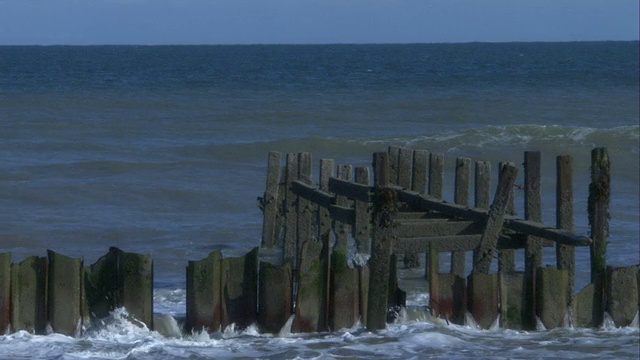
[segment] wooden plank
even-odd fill
[[[238,329],[244,329],[257,321],[258,277],[259,256],[257,246],[244,256],[229,258],[223,258],[221,264],[222,317],[221,320],[221,328],[224,330],[228,326],[232,324],[236,325]]]
[[[54,332],[70,336],[80,336],[82,329],[82,318],[81,287],[83,262],[82,259],[75,259],[47,250],[49,267],[48,276],[48,320],[51,327]]]
[[[396,233],[397,237],[414,237],[437,236],[459,235],[468,234],[478,234],[482,232],[483,226],[482,222],[476,222],[467,220],[459,221],[452,220],[450,221],[430,221],[404,221],[398,222]]]
[[[126,252],[119,252],[118,267],[118,297],[120,301],[119,306],[125,307],[130,315],[136,319],[144,323],[149,329],[153,330],[153,260],[150,255],[146,255]]]
[[[421,193],[426,193],[427,189],[427,179],[429,160],[429,152],[426,150],[415,150],[413,155],[413,166],[412,181],[411,190]]]
[[[537,270],[542,264],[542,243],[541,239],[529,236],[525,250],[525,297],[531,300],[526,304],[524,324],[528,328],[534,329],[536,325],[535,313],[536,309],[536,302],[538,298],[536,295],[537,288],[536,283]],[[525,209],[525,219],[537,222],[542,222],[541,199],[541,190],[540,179],[541,159],[540,152],[525,152],[524,156],[525,178],[525,197],[524,201]]]
[[[573,190],[573,158],[568,154],[563,156],[557,156],[556,161],[557,178],[556,185],[556,227],[573,233],[575,228],[574,221],[574,207],[573,203],[574,199]],[[570,304],[573,300],[575,289],[575,247],[556,242],[556,256],[558,269],[563,270],[567,270],[568,274],[567,300]]]
[[[326,281],[325,267],[322,263],[322,244],[318,242],[305,242],[302,246],[300,269],[298,273],[298,285],[296,303],[295,317],[292,326],[292,332],[315,332],[326,331],[327,327],[326,320],[326,293],[327,286],[324,282]]]
[[[406,148],[400,147],[398,155],[398,178],[397,185],[407,189],[411,189],[412,184],[413,162],[413,150]]]
[[[356,243],[357,250],[359,253],[370,254],[371,221],[371,207],[369,202],[358,200],[356,200],[354,206],[355,212],[354,236]],[[368,167],[355,167],[355,182],[369,187],[370,181],[370,173]]]
[[[291,263],[295,273],[297,266],[297,207],[298,197],[293,191],[292,183],[299,179],[299,168],[298,153],[288,153],[286,159],[286,175],[285,179],[286,187],[285,210],[284,208],[285,218],[285,227],[283,251],[283,263]]]
[[[439,153],[430,153],[429,172],[429,194],[433,197],[437,199],[443,199],[444,177],[444,158],[443,154]]]
[[[355,211],[353,208],[349,208],[336,205],[332,205],[329,209],[330,214],[330,218],[334,221],[352,225],[355,224]]]
[[[221,289],[221,252],[218,250],[210,253],[207,258],[196,261],[189,261],[186,273],[186,288],[187,292],[186,301],[186,330],[198,332],[204,330],[210,332],[221,331],[220,326],[222,306]]]
[[[23,330],[40,335],[45,333],[47,318],[46,314],[47,308],[47,258],[32,256],[25,259],[21,263],[11,265],[11,293],[12,313],[11,326],[13,332]]]
[[[490,162],[478,161],[475,165],[475,190],[474,192],[475,196],[474,200],[476,208],[484,209],[488,209],[490,204],[490,200],[491,178],[491,166]]]
[[[297,181],[292,182],[292,190],[294,194],[306,200],[314,203],[323,208],[327,209],[336,202],[336,196],[306,184],[301,181],[297,180]]]
[[[265,262],[260,262],[259,278],[258,303],[259,308],[258,315],[258,325],[261,332],[275,333],[279,333],[291,315],[292,313],[292,272],[290,264],[275,265]]]
[[[473,250],[479,246],[482,235],[480,234],[469,234],[465,235],[452,235],[442,236],[420,237],[411,237],[407,238],[401,237],[397,238],[394,244],[394,253],[424,253],[428,252],[430,248],[430,243],[436,249],[441,252],[452,251],[469,251]]]
[[[350,177],[346,179],[336,178],[333,177],[329,179],[329,192],[351,199],[366,202],[371,202],[371,187],[367,184],[356,183],[352,182]]]
[[[11,252],[0,253],[0,335],[4,335],[10,333],[11,313]]]
[[[611,184],[610,173],[610,166],[607,148],[594,148],[591,154],[591,183],[589,187],[588,208],[588,212],[590,231],[593,241],[590,249],[591,261],[591,282],[596,284],[594,291],[594,301],[593,308],[594,316],[593,323],[597,325],[601,324],[603,320],[603,314],[605,310],[605,296],[606,282],[605,278],[606,264],[606,251],[608,238],[609,224],[610,184]]]
[[[271,151],[268,155],[266,189],[263,197],[261,200],[261,206],[263,210],[263,221],[262,242],[262,246],[270,248],[276,243],[276,218],[278,210],[278,201],[281,165],[281,152]]]
[[[454,201],[456,204],[464,206],[469,206],[470,202],[469,197],[470,175],[470,167],[471,159],[467,158],[457,158],[456,161],[455,180]],[[451,253],[451,266],[450,273],[461,276],[465,276],[466,272],[466,263],[465,265],[466,257],[464,251],[455,251]]]
[[[476,273],[488,274],[489,272],[494,253],[496,250],[497,242],[503,227],[505,211],[510,200],[511,189],[514,185],[518,171],[516,167],[509,164],[503,167],[501,177],[494,199],[493,203],[489,211],[488,216],[479,251],[474,253],[474,267],[473,272]]]

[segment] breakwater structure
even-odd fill
[[[491,195],[491,163],[476,161],[471,184],[471,158],[455,158],[454,203],[443,201],[444,181],[444,155],[394,146],[373,154],[372,166],[337,165],[332,159],[320,159],[318,185],[312,181],[312,159],[309,153],[287,153],[283,167],[281,152],[269,152],[265,194],[257,199],[264,216],[261,244],[243,256],[226,258],[217,250],[202,259],[187,262],[185,331],[220,331],[233,324],[237,329],[257,324],[260,331],[276,333],[289,324],[292,332],[319,332],[350,328],[359,322],[370,330],[383,329],[406,303],[406,294],[398,285],[398,266],[423,267],[430,295],[427,306],[433,316],[461,325],[469,313],[481,328],[497,325],[517,329],[555,328],[569,323],[577,327],[598,327],[608,313],[616,326],[630,326],[640,309],[640,273],[638,265],[612,268],[606,264],[610,193],[610,164],[606,148],[592,150],[588,208],[590,237],[574,234],[573,193],[573,159],[569,156],[557,156],[556,225],[542,224],[541,153],[524,153],[524,219],[516,218],[514,198],[518,168],[512,163],[501,163],[493,199]],[[52,332],[78,336],[93,322],[107,316],[116,308],[125,307],[133,320],[153,330],[153,258],[112,248],[92,266],[49,250],[46,257],[32,256],[14,265],[10,253],[0,253],[0,326],[6,333],[24,330],[40,334]],[[575,249],[582,246],[591,248],[591,282],[581,290],[575,291]],[[556,264],[543,266],[542,247],[555,247]],[[515,251],[524,251],[524,271],[516,271]],[[260,258],[260,247],[277,254],[277,260],[269,262]],[[441,261],[447,255],[451,267],[442,270]],[[475,200],[471,206],[471,186]]]

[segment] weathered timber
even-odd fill
[[[186,272],[186,289],[187,293],[186,312],[186,324],[185,326],[187,331],[200,331],[204,330],[214,332],[220,330],[220,324],[222,307],[221,288],[221,252],[218,250],[212,252],[204,259],[197,261],[189,261]]]
[[[13,332],[23,330],[37,334],[44,334],[47,321],[47,258],[33,256],[25,259],[21,263],[11,265],[11,297],[12,313],[11,326]]]
[[[481,161],[477,161],[475,165],[475,197],[474,202],[476,208],[485,209],[489,209],[490,204],[491,200],[490,198],[491,194],[491,166],[490,162]]]
[[[355,212],[353,208],[348,207],[344,207],[336,205],[333,205],[329,207],[330,218],[335,221],[347,224],[355,224]]]
[[[556,227],[573,233],[575,231],[573,201],[574,203],[573,186],[573,160],[571,156],[566,155],[564,156],[557,156],[556,161]],[[575,247],[556,242],[556,256],[558,269],[568,270],[568,280],[567,295],[569,304],[572,302],[575,290]]]
[[[121,252],[119,260],[118,283],[119,296],[120,302],[119,306],[125,307],[130,315],[136,319],[144,323],[149,329],[153,329],[153,261],[150,255]]]
[[[388,164],[388,184],[398,185],[398,178],[399,170],[398,172],[399,164],[399,158],[400,146],[389,146],[387,154]]]
[[[4,253],[0,253],[0,335],[8,334],[10,332],[11,314],[11,252],[6,252]]]
[[[280,165],[281,161],[281,152],[271,151],[268,155],[267,176],[265,193],[261,201],[261,207],[263,210],[263,218],[262,247],[271,248],[276,242],[275,238],[277,237],[276,219],[278,211],[278,201],[280,177],[281,169]]]
[[[514,185],[518,170],[514,165],[506,164],[501,170],[500,182],[495,194],[494,201],[489,211],[479,250],[474,252],[474,272],[488,274],[489,272],[494,253],[496,249],[498,239],[503,226],[506,208],[510,200],[511,193],[511,189]]]
[[[440,200],[443,198],[444,178],[444,158],[443,154],[435,153],[430,153],[429,172],[429,180],[428,184],[429,194],[433,197]]]
[[[292,271],[291,264],[275,265],[265,262],[260,262],[259,279],[258,321],[258,325],[261,331],[271,333],[278,333],[285,324],[291,315],[292,311]]]
[[[594,313],[594,304],[596,300],[595,295],[595,289],[596,285],[594,283],[590,283],[577,294],[574,298],[571,305],[572,313],[572,319],[571,319],[573,326],[581,328],[594,327],[599,325],[594,322],[594,319],[601,319],[603,315]]]
[[[258,257],[258,248],[255,248],[244,256],[229,258],[223,258],[221,264],[221,287],[222,297],[221,328],[223,329],[234,323],[238,328],[243,329],[257,321],[257,305],[258,273],[259,258]]]
[[[411,189],[412,185],[413,161],[414,151],[410,149],[400,147],[398,155],[398,178],[397,185],[407,189]]]
[[[300,270],[298,274],[298,282],[295,318],[292,327],[292,331],[297,332],[318,332],[327,330],[326,317],[326,280],[325,267],[322,260],[322,242],[303,242],[301,255]]]
[[[609,214],[610,192],[610,166],[608,154],[606,148],[594,148],[591,153],[591,182],[589,187],[588,208],[590,231],[593,242],[590,249],[591,259],[591,275],[592,281],[598,285],[595,289],[594,314],[602,314],[605,310],[605,298],[606,280],[605,276],[606,266],[606,255],[609,227]],[[600,318],[594,319],[594,323],[601,324],[603,319],[601,316]]]
[[[371,221],[371,210],[370,203],[367,201],[355,200],[354,210],[355,208],[355,223],[353,227],[357,250],[359,253],[370,254]],[[369,168],[365,167],[355,167],[355,182],[369,187],[370,181],[370,175]]]
[[[373,330],[383,329],[386,325],[388,301],[390,265],[393,244],[395,237],[395,223],[394,217],[397,211],[397,193],[393,189],[381,187],[377,189],[374,205],[374,230],[372,242],[372,252],[369,262],[370,275],[367,314],[367,328]]]
[[[425,150],[415,150],[413,155],[413,166],[412,179],[411,190],[421,193],[425,193],[427,190],[427,183],[428,185],[427,176],[429,160],[429,152]]]
[[[374,182],[374,186],[386,186],[391,185],[390,180],[390,155],[386,152],[378,152],[373,154],[373,158]]]
[[[397,237],[413,237],[436,236],[464,235],[481,233],[483,229],[483,225],[481,222],[460,220],[458,221],[398,221],[396,232]]]
[[[567,296],[566,289],[568,282],[568,274],[566,270],[560,270],[553,266],[537,268],[536,285],[536,312],[538,317],[546,329],[551,329],[563,326],[567,307]]]
[[[331,221],[328,207],[336,201],[332,199],[330,205],[328,201],[323,203],[327,206],[322,206],[323,202],[314,201],[314,200],[309,199],[315,202],[319,205],[318,214],[318,237],[322,242],[327,244],[330,247],[329,243],[332,239],[332,221]],[[333,195],[329,193],[329,179],[334,176],[335,166],[334,160],[330,159],[320,159],[319,189],[322,193],[325,199],[333,198]]]
[[[297,248],[299,252],[301,242],[309,240],[315,240],[315,234],[312,227],[312,222],[316,220],[317,216],[317,206],[312,206],[312,202],[298,196],[297,211]],[[311,186],[313,183],[311,179],[311,154],[307,152],[299,153],[298,162],[299,160],[299,181]]]
[[[538,223],[542,221],[541,202],[541,184],[540,179],[541,159],[540,152],[525,152],[524,157],[525,177],[524,186],[525,196],[524,200],[525,210],[525,219]],[[530,329],[535,329],[536,325],[536,303],[537,299],[536,292],[536,269],[542,265],[542,239],[532,236],[527,239],[527,245],[525,249],[525,278],[526,276],[525,296],[530,299],[525,310],[525,317],[526,327]]]
[[[470,175],[470,167],[471,159],[467,158],[457,158],[456,161],[455,178],[454,201],[456,204],[468,207],[470,203],[469,197]],[[466,274],[465,253],[462,251],[455,251],[451,253],[451,273],[456,275],[463,276]]]
[[[500,290],[500,319],[502,328],[517,329],[521,329],[525,326],[523,322],[525,305],[528,300],[524,296],[525,277],[524,272],[499,272]]]
[[[367,327],[368,302],[369,288],[369,282],[370,276],[369,267],[366,265],[358,268],[359,284],[359,311],[361,323],[363,326]]]
[[[433,236],[425,237],[403,238],[397,238],[394,244],[394,252],[399,253],[425,253],[429,251],[429,246],[433,245],[437,251],[469,251],[479,247],[482,235],[478,234],[471,234],[469,235]]]
[[[345,222],[338,221],[334,222],[334,230],[336,237],[336,247],[347,247],[348,238],[352,230],[352,225],[355,220],[355,215],[352,220],[353,221]],[[338,165],[337,178],[348,184],[354,184],[352,181],[352,172],[353,174],[352,166],[347,164]],[[346,195],[338,194],[337,195],[336,205],[346,208],[352,208],[353,200]],[[329,189],[331,192],[335,192],[332,185],[333,183],[331,179],[329,181]]]
[[[346,248],[336,248],[333,252],[331,259],[331,276],[329,316],[329,328],[334,331],[346,328],[351,328],[358,321],[359,315],[359,274],[358,269],[348,267],[348,254]]]
[[[297,256],[298,252],[297,235],[297,208],[298,196],[294,193],[292,183],[299,179],[299,162],[297,153],[288,153],[286,159],[286,169],[285,180],[286,184],[285,205],[284,211],[285,215],[283,254],[283,262],[290,262],[295,271],[298,261]]]
[[[319,228],[319,239],[322,243],[322,252],[321,259],[325,277],[324,282],[324,298],[325,303],[321,306],[325,309],[328,308],[330,292],[330,282],[331,254],[333,250],[333,243],[334,239],[332,230],[333,230],[333,220],[329,209],[319,208],[318,217],[320,223]],[[320,179],[320,189],[329,192],[329,181],[334,175],[335,162],[332,160],[321,160]],[[329,324],[328,312],[325,312],[324,324]]]
[[[301,181],[295,181],[291,183],[293,193],[324,208],[328,209],[332,205],[336,204],[336,196],[335,196],[320,189],[317,189],[310,185],[308,185]]]
[[[101,257],[85,271],[85,279],[84,279],[87,304],[91,320],[107,317],[111,311],[122,305],[121,304],[118,288],[119,254],[123,251],[112,246],[107,253]]]
[[[508,273],[515,271],[515,250],[511,249],[503,249],[498,252],[498,268],[499,272]],[[516,212],[514,198],[515,200],[515,183],[510,189],[509,200],[506,207],[505,214],[515,216]],[[515,168],[515,164],[508,162],[502,162],[498,164],[500,169],[507,165],[514,166]],[[502,176],[503,172],[499,171],[499,176]],[[497,180],[500,182],[500,179]]]
[[[399,288],[398,280],[397,257],[393,252],[390,257],[390,260],[389,267],[390,265],[388,283],[389,281],[387,300],[388,298],[387,307],[387,322],[393,322],[399,315],[400,309],[406,306],[406,292]]]
[[[347,197],[350,199],[362,201],[367,202],[371,202],[371,194],[372,188],[367,184],[361,184],[352,182],[348,180],[337,178],[329,178],[329,191],[339,196]]]
[[[81,289],[83,264],[82,259],[75,259],[47,250],[49,264],[48,279],[48,318],[51,328],[54,332],[70,336],[79,336],[82,329],[82,296]]]
[[[634,265],[632,266],[620,267],[616,268],[609,266],[607,267],[606,284],[606,310],[610,315],[616,327],[625,327],[630,325],[638,312],[638,284],[637,275],[638,267]]]
[[[429,256],[428,263],[430,267],[428,272],[429,276],[430,302],[431,314],[444,319],[455,324],[463,324],[466,310],[466,283],[464,278],[455,274],[443,274],[438,272],[439,266],[438,249],[434,247],[432,242],[428,252]]]
[[[478,326],[483,329],[489,329],[499,316],[499,289],[498,274],[471,273],[468,277],[468,309]]]

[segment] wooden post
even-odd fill
[[[574,199],[573,192],[573,160],[571,156],[567,155],[563,156],[557,156],[556,160],[557,170],[556,193],[556,227],[567,231],[574,232],[574,218],[573,203]],[[573,300],[575,289],[575,247],[556,243],[556,250],[557,268],[561,270],[567,270],[568,274],[567,301],[569,305]]]
[[[386,186],[391,184],[390,179],[390,163],[389,154],[385,152],[378,152],[373,154],[374,181],[374,186]]]
[[[389,172],[388,161],[383,153],[375,153],[374,156],[376,186],[373,216],[374,231],[372,242],[372,253],[369,262],[370,278],[367,311],[367,329],[376,330],[385,328],[386,324],[390,267],[390,262],[394,239],[394,225],[397,208],[397,193],[393,190],[385,187]]]
[[[119,306],[125,307],[131,316],[142,322],[151,330],[153,330],[153,261],[150,255],[146,255],[124,252],[120,252],[118,272],[118,287],[120,303]]]
[[[48,274],[48,317],[51,327],[54,332],[70,336],[79,336],[82,329],[81,277],[83,265],[81,259],[74,259],[48,250],[49,269]]]
[[[44,334],[47,320],[47,258],[32,256],[24,260],[18,264],[12,264],[11,284],[12,312],[11,326],[14,332],[21,330],[38,334]]]
[[[0,335],[4,335],[10,333],[11,313],[11,252],[6,252],[4,253],[0,253]]]
[[[223,258],[221,264],[221,281],[222,305],[221,328],[223,329],[234,322],[238,328],[243,329],[257,321],[258,279],[258,248],[255,248],[244,256],[232,258]]]
[[[526,294],[525,298],[530,300],[526,305],[524,323],[526,328],[535,329],[536,325],[536,302],[538,298],[536,295],[536,282],[537,268],[542,267],[542,240],[535,237],[529,236],[526,243],[525,252],[525,290]],[[525,219],[538,222],[542,222],[541,198],[541,159],[540,152],[531,152],[529,151],[524,153],[525,179],[525,197],[524,201],[525,209]]]
[[[348,237],[351,232],[351,226],[345,223],[335,223],[336,231],[335,229],[337,241],[336,242],[336,247],[342,247],[346,248],[347,246]],[[337,177],[342,180],[351,181],[353,180],[352,174],[353,170],[351,165],[343,164],[338,166]],[[345,207],[350,207],[352,202],[347,198],[343,196],[337,196],[336,203],[337,205]]]
[[[318,213],[318,224],[319,222],[318,231],[319,231],[318,238],[324,243],[329,243],[332,237],[331,231],[332,227],[329,210],[320,206]],[[334,177],[335,167],[335,163],[333,159],[321,159],[320,162],[319,189],[325,192],[329,192],[329,178]],[[330,243],[328,248],[332,247]]]
[[[210,332],[220,331],[220,324],[222,307],[221,290],[221,252],[218,250],[210,253],[207,258],[197,261],[189,261],[186,274],[186,288],[187,292],[186,301],[186,331],[199,331],[206,330]]]
[[[312,231],[312,223],[317,217],[317,206],[313,208],[311,202],[299,196],[297,207],[298,220],[297,229],[297,239],[298,259],[301,244],[306,241],[313,240]],[[298,153],[299,169],[299,180],[307,185],[311,186],[313,182],[311,178],[311,170],[312,162],[310,152]]]
[[[358,253],[370,254],[371,221],[370,204],[363,201],[355,200],[355,217],[354,236],[356,243]],[[370,186],[370,173],[368,167],[357,167],[355,170],[355,182],[361,184]]]
[[[498,256],[498,267],[500,272],[511,273],[515,271],[515,249],[502,249]],[[515,186],[512,186],[510,190],[510,200],[507,205],[506,214],[515,215],[515,206],[514,202],[515,198]],[[516,166],[512,163],[507,163],[500,163],[499,168],[501,169],[508,164],[512,166]],[[502,171],[499,174],[500,177],[502,175]]]
[[[272,333],[278,333],[285,324],[291,315],[292,311],[292,273],[290,264],[276,265],[264,262],[260,262],[259,280],[258,323],[261,331]]]
[[[443,197],[444,177],[444,158],[443,154],[432,153],[430,154],[429,177],[429,194],[433,197],[441,201]]]
[[[329,328],[333,331],[346,328],[351,328],[357,322],[359,315],[359,274],[358,269],[348,267],[348,253],[346,248],[336,248],[332,254],[331,265],[331,286],[330,297],[331,299],[329,308],[330,312]]]
[[[475,167],[475,207],[483,209],[488,209],[491,201],[490,197],[491,181],[491,165],[489,162],[477,161]]]
[[[594,318],[594,324],[598,325],[602,323],[602,315],[605,309],[605,290],[607,286],[605,282],[606,260],[606,252],[609,227],[610,177],[610,166],[607,148],[594,148],[591,154],[591,183],[589,187],[588,212],[591,236],[593,242],[590,249],[591,257],[591,281],[597,285],[594,292],[594,317],[597,316],[600,318]]]
[[[412,184],[413,162],[414,153],[413,150],[405,148],[399,148],[398,167],[398,185],[406,189],[411,189]]]
[[[459,205],[469,206],[469,194],[470,172],[470,158],[456,158],[455,183],[455,187],[454,202]],[[465,251],[455,251],[451,253],[451,273],[460,276],[464,277],[466,273],[465,264]]]
[[[285,238],[283,248],[283,263],[291,263],[295,274],[298,262],[297,257],[298,252],[297,249],[297,210],[298,197],[292,192],[292,182],[299,179],[299,168],[298,153],[288,153],[286,159],[286,185],[285,222]]]
[[[429,159],[429,152],[425,150],[415,150],[413,160],[413,169],[411,190],[424,194],[427,190],[427,178]]]
[[[388,169],[389,184],[398,185],[399,169],[399,157],[400,147],[396,146],[389,146],[388,151],[389,171]]]
[[[261,206],[263,210],[263,220],[262,243],[262,247],[271,248],[276,242],[275,238],[277,235],[276,220],[278,209],[278,201],[281,166],[280,167],[281,157],[281,152],[271,151],[268,155],[267,177],[266,184],[266,188],[264,196],[261,200]]]
[[[516,167],[510,164],[506,164],[501,170],[500,181],[496,191],[493,203],[489,211],[485,229],[482,235],[479,249],[478,256],[474,257],[474,273],[479,273],[488,274],[496,248],[498,238],[502,230],[505,212],[510,200],[511,192],[511,188],[513,188],[518,171]]]
[[[318,242],[308,242],[303,243],[301,255],[300,270],[298,273],[298,284],[295,317],[292,327],[292,332],[313,332],[326,331],[328,325],[325,323],[327,310],[326,297],[326,292],[327,286],[325,282],[327,277],[322,262],[322,244]]]

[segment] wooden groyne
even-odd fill
[[[260,246],[239,257],[225,258],[219,250],[186,264],[186,304],[185,331],[219,331],[233,325],[240,329],[256,323],[261,332],[278,333],[290,320],[292,332],[319,332],[350,328],[359,322],[370,330],[383,329],[406,303],[406,294],[398,285],[398,266],[423,267],[430,295],[428,306],[432,315],[462,325],[469,313],[482,329],[497,323],[502,327],[520,329],[553,328],[569,324],[578,327],[598,327],[608,313],[617,327],[631,324],[640,306],[640,273],[637,265],[616,268],[606,265],[610,192],[610,166],[606,148],[593,149],[588,206],[590,237],[575,235],[573,207],[573,159],[569,156],[557,156],[556,223],[551,226],[542,223],[541,159],[540,152],[525,152],[523,165],[524,219],[515,217],[514,192],[520,170],[513,163],[498,163],[498,184],[493,190],[490,164],[465,158],[455,158],[454,203],[443,201],[445,179],[443,154],[391,146],[387,151],[373,154],[372,165],[356,167],[321,158],[317,184],[312,179],[312,159],[310,153],[287,153],[283,166],[281,153],[269,152],[265,193],[258,201],[264,215],[261,246],[280,256],[274,263],[260,258]],[[11,263],[11,253],[0,253],[0,327],[7,333],[23,330],[39,334],[54,332],[76,336],[117,308],[125,307],[135,323],[153,329],[153,258],[112,248],[94,264],[85,267],[84,261],[48,251],[46,257],[32,256],[18,263]],[[577,293],[575,288],[575,247],[591,248],[591,282]],[[555,247],[555,264],[542,264],[542,247]],[[524,271],[516,271],[515,252],[524,252]],[[445,270],[439,264],[448,256],[451,266]]]

